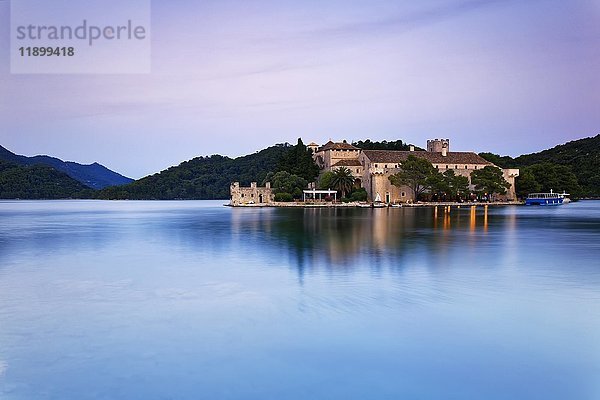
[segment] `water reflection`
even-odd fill
[[[322,259],[324,265],[334,268],[339,266],[356,264],[354,261],[364,255],[373,256],[380,254],[397,256],[400,261],[407,253],[425,251],[434,252],[454,242],[462,240],[465,235],[479,237],[487,232],[489,220],[487,207],[472,207],[468,209],[452,209],[448,207],[433,207],[435,208],[371,209],[314,209],[280,210],[267,209],[259,210],[234,210],[231,222],[231,233],[235,237],[243,234],[245,246],[254,246],[260,243],[270,245],[295,254],[299,265],[304,264],[307,260]],[[504,222],[504,215],[496,215],[500,227]]]
[[[417,398],[428,399],[453,398],[495,399],[520,398],[534,386],[541,399],[595,398],[600,324],[600,272],[597,261],[600,254],[600,202],[585,202],[557,208],[493,207],[370,209],[232,209],[215,202],[0,202],[0,399],[57,398],[98,399],[163,398],[196,399],[201,386],[203,398]]]

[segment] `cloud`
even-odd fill
[[[360,37],[388,32],[398,33],[411,31],[411,30],[435,24],[448,20],[492,6],[515,3],[515,0],[469,0],[460,2],[453,1],[441,6],[422,9],[408,13],[395,15],[388,17],[366,21],[361,21],[343,24],[333,27],[319,29],[307,30],[298,34],[298,38],[312,39],[319,38],[320,40],[337,38]]]

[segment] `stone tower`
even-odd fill
[[[313,142],[310,143],[310,144],[306,146],[308,149],[312,150],[313,155],[316,154],[317,151],[319,147],[319,145]]]
[[[445,152],[449,152],[449,147],[450,143],[449,139],[436,139],[438,138],[431,140],[427,140],[427,151],[430,152],[436,152],[441,153],[445,151]]]

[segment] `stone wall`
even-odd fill
[[[262,204],[264,205],[274,203],[274,195],[269,182],[266,183],[265,187],[258,187],[256,182],[251,183],[250,187],[241,187],[239,182],[233,182],[230,187],[230,205],[235,206],[253,204]]]

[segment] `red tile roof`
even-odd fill
[[[321,146],[317,151],[335,150],[359,150],[358,148],[346,142],[337,142],[335,143],[331,141],[328,141],[325,145]]]
[[[362,166],[362,165],[358,159],[345,159],[339,161],[333,165],[332,166],[332,167],[351,166]]]
[[[410,154],[427,160],[433,164],[464,164],[494,165],[473,152],[448,152],[446,156],[444,156],[439,152],[417,151],[400,151],[378,150],[363,150],[363,152],[368,159],[372,162],[395,163],[400,163],[406,160]]]

